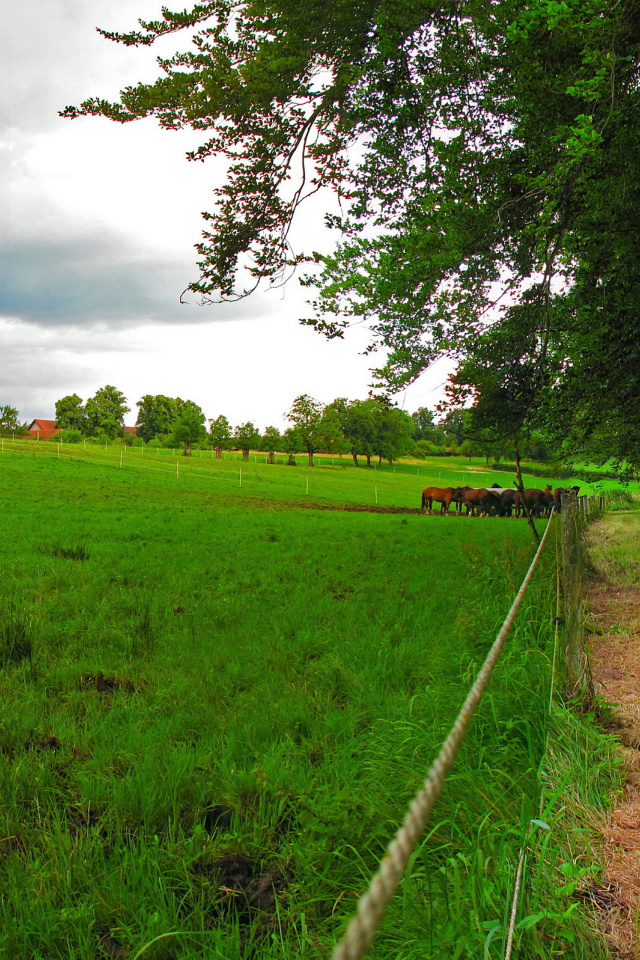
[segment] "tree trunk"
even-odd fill
[[[242,449],[242,458],[245,462],[249,460],[249,450]]]
[[[313,456],[313,452],[312,450],[308,450],[308,463],[310,467],[314,466]]]
[[[370,468],[371,466],[371,455],[369,454],[366,455],[367,467]]]
[[[183,452],[183,456],[188,457],[190,457],[192,453],[192,448],[190,443],[185,443],[184,446]]]
[[[295,466],[296,464],[295,456],[293,454],[289,454],[288,457],[288,465],[290,465]]]
[[[222,450],[220,446],[216,444],[215,449],[215,453],[216,459],[221,459],[222,457]]]
[[[354,466],[359,466],[357,454],[352,452],[352,457]]]
[[[268,458],[267,460],[268,464],[274,464],[275,462],[275,452],[273,451],[269,451],[268,454]]]
[[[539,543],[540,539],[532,517],[531,517],[524,493],[524,489],[521,472],[520,464],[520,460],[517,442],[518,441],[514,440],[514,448],[516,468],[516,485],[520,493],[522,505],[527,521],[536,542]]]

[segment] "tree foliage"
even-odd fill
[[[293,424],[293,428],[296,432],[301,448],[307,452],[310,466],[313,466],[313,456],[315,452],[329,450],[340,437],[340,425],[337,419],[330,414],[325,417],[325,407],[307,394],[299,396],[295,399],[290,410],[286,415],[287,419]]]
[[[190,456],[193,444],[206,440],[207,434],[205,423],[205,415],[199,406],[191,400],[183,401],[178,397],[175,402],[176,412],[176,417],[172,424],[169,443],[173,445],[183,445],[183,455]]]
[[[231,426],[228,420],[225,416],[221,415],[214,419],[210,419],[210,433],[212,445],[223,449],[227,449],[231,446],[232,434]]]
[[[55,402],[56,419],[56,427],[66,430],[73,430],[78,431],[82,434],[85,430],[86,426],[86,416],[81,397],[75,393],[64,397]]]
[[[136,423],[137,433],[146,443],[160,434],[165,436],[170,432],[177,415],[177,408],[175,399],[162,395],[145,395],[137,402],[138,412]]]
[[[148,45],[167,33],[190,29],[192,47],[160,62],[162,77],[127,87],[116,104],[94,97],[63,115],[98,114],[123,122],[153,115],[167,130],[185,126],[203,131],[203,143],[189,155],[194,161],[221,154],[229,158],[229,172],[198,248],[200,277],[191,287],[205,298],[240,296],[263,278],[277,280],[314,250],[292,251],[287,238],[294,212],[308,195],[328,186],[341,202],[341,215],[328,217],[342,238],[331,256],[314,255],[319,268],[307,281],[319,288],[311,323],[332,338],[355,322],[369,324],[372,349],[384,345],[388,357],[376,373],[382,383],[398,390],[442,354],[470,362],[457,379],[477,401],[487,385],[494,399],[518,397],[519,428],[544,421],[576,448],[603,430],[612,436],[615,456],[639,460],[640,405],[638,401],[640,254],[634,226],[640,197],[639,65],[640,61],[640,0],[469,0],[463,3],[446,0],[263,0],[209,0],[177,14],[164,8],[161,18],[129,33],[103,35],[125,45]],[[497,365],[480,384],[472,362],[496,337],[501,346]]]
[[[20,423],[18,410],[10,405],[0,405],[0,433],[4,435],[18,432],[22,433],[26,432],[26,425]]]
[[[89,436],[102,435],[114,439],[121,435],[124,422],[124,416],[130,409],[127,404],[124,394],[112,385],[106,385],[96,391],[93,397],[88,399],[85,407],[86,419],[86,431]]]
[[[245,455],[252,449],[258,449],[260,445],[260,438],[259,431],[251,421],[239,425],[235,428],[234,435],[234,441],[236,446],[242,450]]]

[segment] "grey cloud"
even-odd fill
[[[109,235],[71,239],[57,238],[38,240],[21,239],[0,244],[0,314],[40,324],[91,324],[99,322],[120,326],[136,325],[145,320],[153,320],[165,323],[204,323],[242,319],[248,312],[271,313],[276,304],[239,302],[201,307],[192,294],[187,295],[191,302],[180,304],[180,292],[185,289],[190,271],[190,265],[152,259],[133,259],[127,255],[132,242]]]

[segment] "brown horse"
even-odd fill
[[[500,496],[494,491],[483,488],[476,488],[463,491],[461,505],[466,506],[467,516],[475,516],[474,510],[478,510],[481,516],[487,516],[491,514],[491,510],[494,506],[499,513],[500,505]]]
[[[557,512],[560,512],[561,508],[561,498],[563,494],[569,494],[573,492],[577,496],[579,493],[580,487],[576,485],[570,488],[557,488],[553,491],[552,498],[552,504],[554,504]]]
[[[440,502],[440,513],[448,513],[449,507],[454,497],[456,491],[452,487],[442,488],[429,487],[422,490],[421,509],[423,510],[428,509],[431,513],[433,501]]]
[[[463,504],[463,500],[465,492],[473,489],[469,486],[457,487],[454,492],[453,501],[456,505],[455,508],[457,513],[461,513],[462,508]]]

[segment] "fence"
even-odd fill
[[[566,643],[566,689],[569,697],[582,700],[586,705],[592,700],[593,692],[588,662],[584,646],[583,608],[584,596],[585,555],[583,534],[586,525],[604,506],[605,497],[599,496],[576,496],[576,492],[564,493],[561,498],[562,542],[562,557],[564,592],[564,623]]]
[[[364,895],[360,898],[356,915],[352,918],[343,937],[333,951],[332,960],[362,960],[369,948],[381,919],[397,885],[402,877],[410,856],[424,829],[427,818],[444,785],[444,781],[476,707],[479,702],[526,590],[554,519],[552,514],[527,575],[477,678],[421,789],[411,803],[402,826],[387,848],[387,852]],[[565,632],[567,641],[566,682],[570,697],[590,700],[592,687],[585,650],[582,620],[584,563],[583,533],[586,525],[606,504],[603,496],[578,497],[572,492],[561,496],[561,516],[562,558],[564,587]],[[520,855],[511,911],[505,959],[511,956],[512,941],[524,855],[524,846]],[[561,618],[556,615],[556,632]]]

